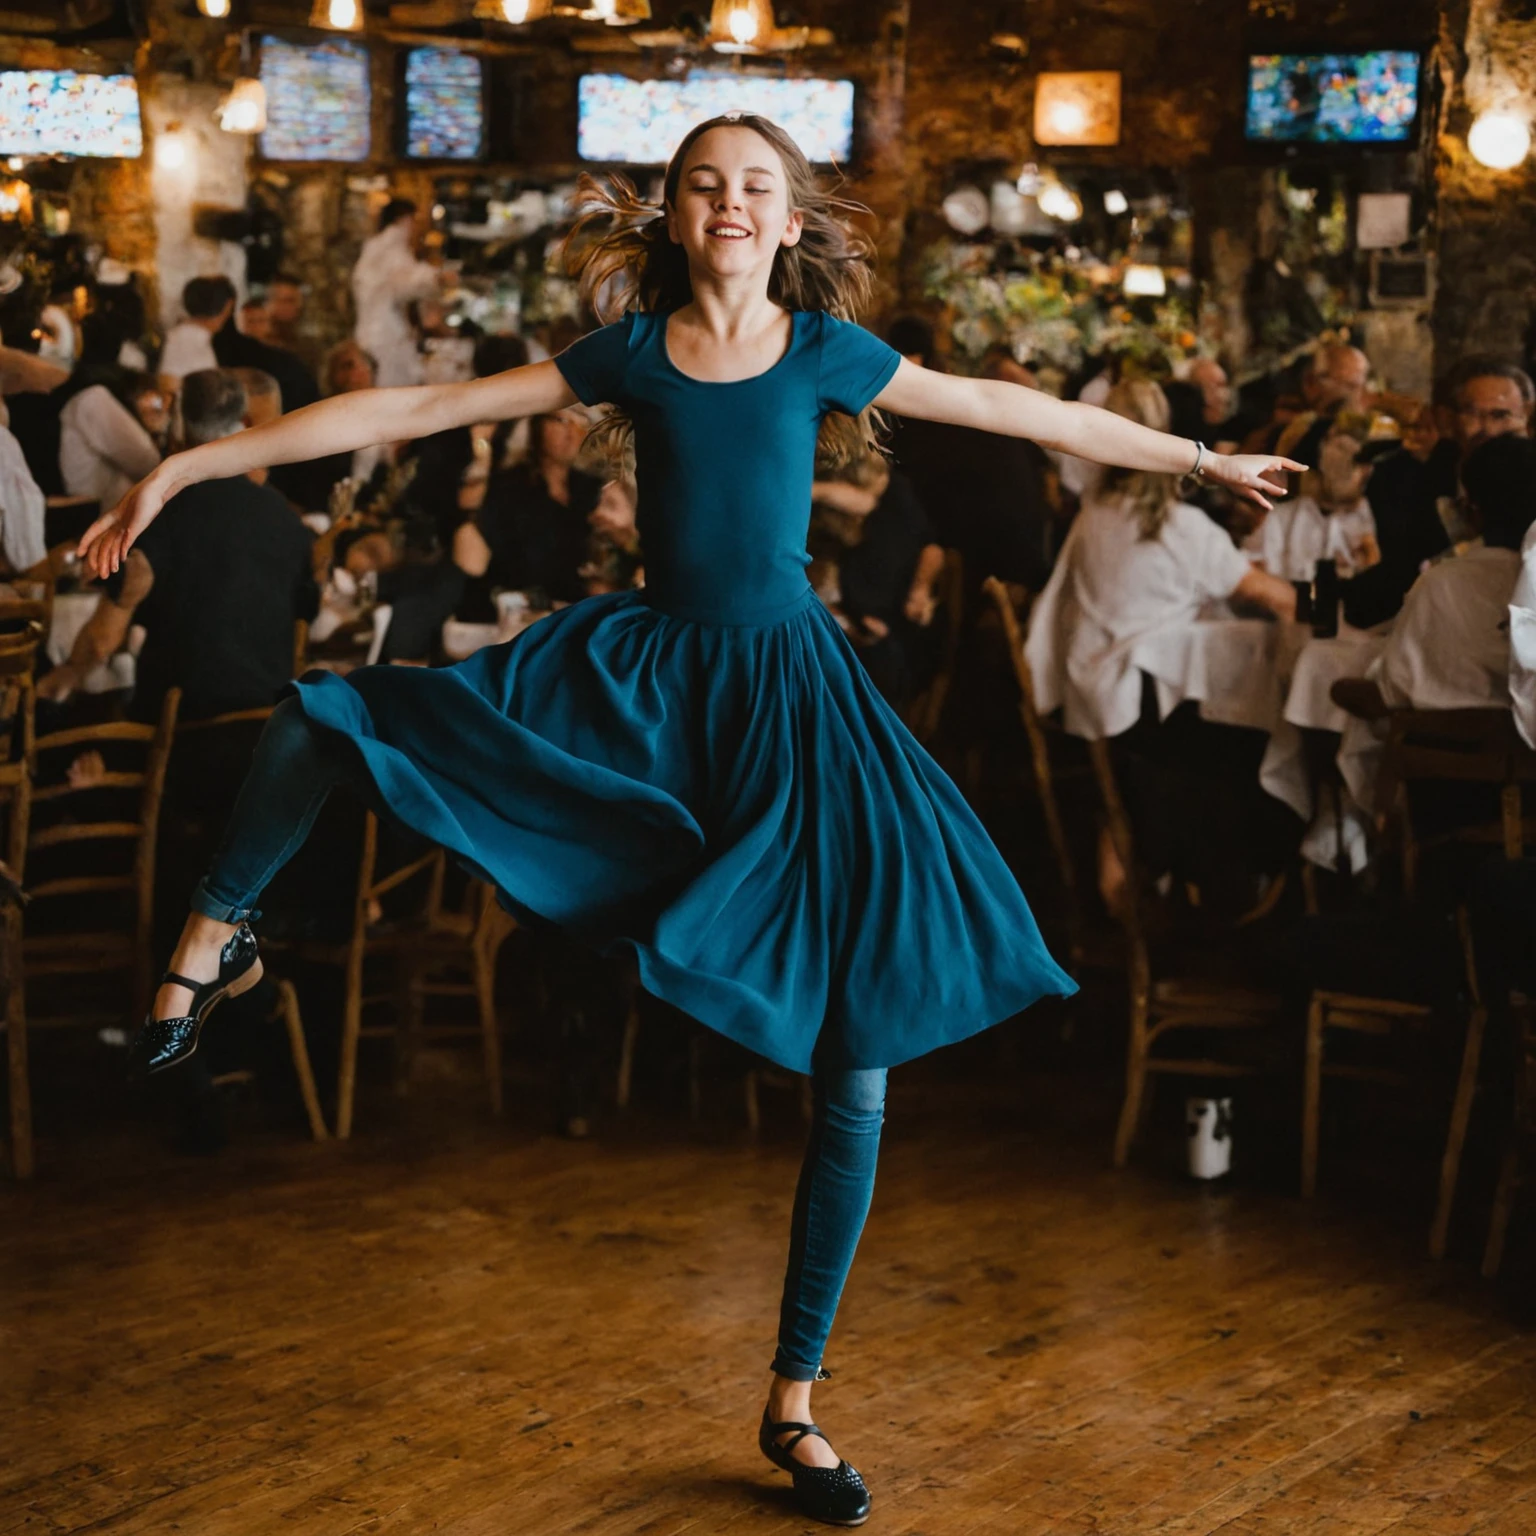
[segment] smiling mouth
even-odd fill
[[[713,238],[732,240],[750,239],[750,232],[737,226],[721,225],[708,228],[705,233]]]

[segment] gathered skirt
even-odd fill
[[[524,923],[552,922],[606,955],[632,952],[645,988],[773,1063],[804,1073],[816,1059],[849,1068],[890,1067],[1002,1021],[1045,995],[1069,995],[1076,986],[1049,956],[1019,885],[963,797],[875,690],[838,625],[811,593],[770,624],[702,623],[652,607],[639,592],[588,597],[448,670],[377,666],[342,677],[314,672],[293,686],[309,718],[352,741],[389,812],[495,886],[501,903]]]

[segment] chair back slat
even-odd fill
[[[30,847],[34,851],[67,844],[105,840],[135,839],[143,834],[144,828],[140,823],[124,821],[101,821],[97,822],[71,822],[45,828],[32,833]]]
[[[87,786],[68,783],[45,785],[34,790],[33,796],[34,802],[44,803],[81,793],[87,789],[122,789],[141,788],[145,782],[145,774],[141,772],[106,771],[93,778]]]

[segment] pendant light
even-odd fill
[[[312,27],[345,32],[362,32],[364,24],[363,0],[314,0],[310,20]]]
[[[231,10],[232,0],[196,0],[199,13],[206,18],[218,20],[229,18]]]
[[[708,40],[711,47],[720,52],[755,52],[770,48],[776,29],[771,0],[713,0]]]
[[[497,22],[507,25],[520,26],[539,20],[550,14],[552,0],[478,0],[473,12],[475,19]]]

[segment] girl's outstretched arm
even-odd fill
[[[1079,402],[1067,402],[1014,383],[949,375],[926,369],[904,359],[874,404],[897,415],[940,421],[1034,441],[1042,446],[1102,464],[1137,470],[1184,475],[1194,470],[1198,452],[1196,442],[1157,431],[1102,409]],[[1235,490],[1246,499],[1268,510],[1271,496],[1281,498],[1287,494],[1281,471],[1305,469],[1300,463],[1272,455],[1220,455],[1207,449],[1200,458],[1201,477]]]
[[[377,444],[418,438],[476,422],[508,420],[559,410],[576,402],[576,396],[554,363],[546,361],[464,383],[361,390],[331,398],[287,414],[268,424],[181,452],[166,459],[86,531],[77,549],[94,576],[115,572],[138,537],[174,494],[204,480],[232,478],[255,469],[328,456]]]

